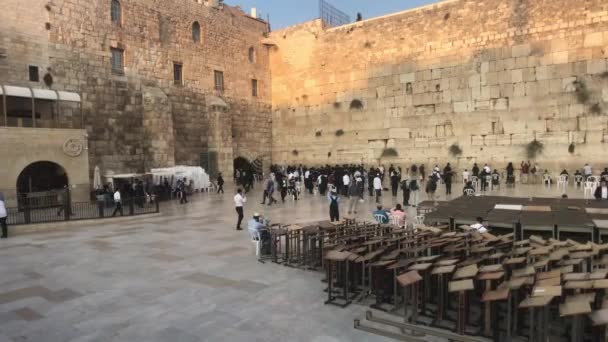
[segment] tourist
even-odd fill
[[[379,172],[373,180],[373,186],[375,193],[375,199],[376,203],[380,203],[380,201],[382,194],[382,182],[380,173]]]
[[[597,200],[608,200],[608,192],[607,181],[603,180],[602,180],[599,187],[596,188],[595,193],[594,195]]]
[[[361,193],[361,188],[357,181],[353,181],[350,185],[349,190],[348,188],[349,204],[348,214],[352,213],[357,214],[357,208]]]
[[[472,170],[472,173],[474,177],[479,177],[480,170],[477,164],[478,163],[474,163]]]
[[[488,232],[488,229],[484,226],[483,222],[483,218],[479,217],[477,217],[477,222],[471,225],[470,224],[470,228],[474,229],[478,232],[483,234]]]
[[[419,200],[419,188],[418,181],[416,177],[410,179],[409,184],[410,192],[412,199],[412,205],[413,207],[417,207]]]
[[[529,160],[527,163],[523,161],[521,163],[521,183],[523,184],[527,184],[528,182],[528,176],[530,168],[530,165]]]
[[[329,206],[330,221],[332,222],[336,221],[337,223],[340,219],[339,210],[339,198],[336,187],[332,187],[330,191],[327,196],[328,196]]]
[[[406,177],[401,183],[401,187],[403,194],[403,205],[407,207],[408,205],[409,207],[409,202],[411,191],[409,185],[409,179]]]
[[[217,182],[218,188],[217,192],[219,195],[220,191],[223,195],[224,193],[224,188],[223,190],[224,180],[221,173],[218,173]]]
[[[592,171],[592,167],[587,163],[586,163],[583,168],[583,173],[585,178],[585,182],[591,175],[592,177],[593,172]]]
[[[399,170],[395,169],[392,170],[390,175],[391,183],[391,188],[393,197],[396,197],[398,191],[399,185],[401,178],[401,174]]]
[[[515,179],[514,172],[515,170],[513,165],[512,162],[509,162],[507,168],[506,167],[507,175],[506,183],[508,187],[511,186],[511,187],[515,185]],[[495,171],[497,174],[496,170]]]
[[[235,209],[237,213],[238,220],[237,221],[236,230],[242,230],[241,225],[242,219],[243,221],[244,215],[243,209],[244,207],[244,203],[246,203],[246,197],[242,194],[242,190],[240,188],[236,190],[238,191],[234,197]]]
[[[463,194],[466,196],[473,196],[475,193],[475,189],[473,186],[471,181],[468,181],[464,187],[463,190]]]
[[[466,169],[465,169],[462,174],[463,179],[463,183],[467,183],[469,180],[470,174],[468,170]]]
[[[270,254],[271,250],[270,243],[271,238],[270,234],[268,230],[268,221],[263,218],[259,213],[255,213],[252,218],[248,223],[248,230],[252,233],[254,233],[259,236],[260,242],[260,251],[261,255],[266,255]]]
[[[426,186],[426,189],[425,189],[429,200],[434,201],[435,201],[435,193],[437,189],[437,184],[436,177],[432,176],[429,176],[429,181]]]
[[[382,205],[377,205],[377,210],[373,211],[373,216],[378,224],[388,224],[389,222],[389,217],[388,213],[384,210],[383,209]]]
[[[114,217],[119,210],[121,216],[123,216],[122,200],[121,193],[118,189],[117,189],[114,193],[113,197],[115,206],[115,208],[113,212],[112,217]]]
[[[8,235],[7,220],[8,215],[6,207],[5,202],[4,196],[2,192],[0,192],[0,225],[2,229],[2,233],[1,238],[7,239]]]
[[[395,208],[391,209],[390,214],[392,218],[396,217],[397,219],[397,225],[400,227],[404,225],[405,223],[406,218],[406,214],[402,208],[401,204],[396,204]]]

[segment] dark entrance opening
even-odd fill
[[[17,191],[19,206],[26,205],[30,207],[44,207],[58,205],[59,199],[58,195],[62,192],[67,191],[68,185],[68,176],[64,168],[58,164],[47,161],[40,161],[28,165],[20,174],[17,180]]]

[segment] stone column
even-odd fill
[[[152,87],[144,87],[142,92],[144,113],[143,114],[143,127],[144,131],[142,139],[143,153],[143,172],[149,171],[152,168],[175,166],[175,144],[172,115],[171,103],[164,92],[158,88]]]

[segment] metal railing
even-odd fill
[[[83,202],[75,202],[63,204],[49,205],[41,207],[37,206],[21,205],[17,208],[7,208],[8,219],[6,224],[13,225],[17,225],[37,223],[49,223],[53,222],[107,218],[113,216],[132,216],[155,213],[159,213],[159,204],[157,200],[153,199],[149,201],[144,197],[135,197],[131,198],[123,199],[122,206],[122,214],[113,201]]]
[[[325,25],[329,27],[333,27],[345,25],[350,23],[351,21],[350,17],[347,14],[333,6],[324,0],[319,0],[319,7],[320,17]]]

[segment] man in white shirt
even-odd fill
[[[244,203],[246,203],[246,197],[242,194],[242,190],[240,188],[237,190],[237,194],[234,197],[235,208],[238,216],[237,226],[236,227],[237,230],[242,230],[241,225],[244,215],[243,211]]]
[[[119,190],[116,190],[114,193],[113,197],[115,205],[115,208],[112,215],[114,217],[119,210],[121,216],[123,216],[123,211],[122,207],[121,194]]]
[[[470,175],[469,171],[466,169],[465,169],[462,174],[464,183],[468,182]]]
[[[488,232],[487,228],[483,225],[483,220],[481,217],[477,217],[477,222],[471,225],[470,227],[476,230],[480,233],[486,233]]]
[[[350,177],[348,173],[345,173],[342,178],[343,188],[342,194],[345,196],[348,196],[348,191],[350,184]]]
[[[489,165],[487,164],[485,164],[484,167],[484,169],[487,175],[490,175],[491,173],[491,169]]]
[[[2,233],[1,238],[7,239],[6,238],[8,237],[7,218],[7,212],[4,200],[4,197],[2,192],[0,192],[0,225],[2,229]]]
[[[373,185],[375,193],[376,199],[376,203],[380,203],[380,199],[382,194],[382,182],[379,174],[377,174],[373,181]]]

